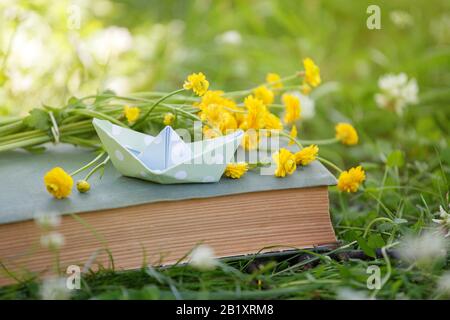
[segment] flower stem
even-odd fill
[[[279,135],[287,138],[291,141],[294,142],[301,150],[303,147],[303,146],[301,142],[295,138],[290,136],[288,133],[281,131]]]
[[[337,166],[337,165],[330,161],[321,157],[317,157],[318,160],[323,163],[331,167],[336,170],[336,171],[340,173],[344,171]]]
[[[249,93],[255,89],[262,85],[267,86],[276,84],[294,79],[298,77],[299,77],[299,73],[297,71],[296,73],[282,78],[280,80],[268,83],[269,82],[264,82],[264,83],[252,88],[244,90],[238,91],[234,91],[225,93],[224,96],[237,96],[244,95]]]
[[[184,87],[183,89],[180,89],[173,91],[166,95],[162,97],[153,104],[141,118],[137,120],[135,124],[132,125],[132,128],[135,128],[146,120],[146,119],[156,106],[157,106],[162,102],[168,98],[177,94],[185,91]]]
[[[299,140],[304,144],[308,144],[325,145],[332,144],[339,141],[338,140],[337,138],[329,138],[331,139],[313,140]]]
[[[84,179],[86,181],[97,171],[101,168],[103,168],[107,163],[110,159],[110,158],[111,157],[107,156],[104,161],[103,161],[92,169],[86,176]]]
[[[69,174],[72,176],[73,176],[85,170],[90,167],[94,164],[105,155],[105,151],[103,151],[96,157],[94,159],[84,166],[78,169],[71,173]]]

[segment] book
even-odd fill
[[[41,246],[40,241],[43,231],[33,219],[40,214],[62,214],[61,224],[55,230],[64,236],[65,241],[59,252],[59,264],[63,270],[70,265],[84,266],[89,260],[108,267],[112,255],[115,269],[137,269],[146,264],[165,265],[176,263],[198,244],[208,244],[213,248],[217,257],[234,257],[262,252],[266,253],[335,244],[336,240],[329,213],[328,186],[336,184],[334,176],[322,165],[316,161],[297,170],[293,175],[283,179],[259,174],[257,170],[248,172],[245,176],[237,180],[222,178],[218,183],[163,185],[122,176],[111,165],[107,166],[101,179],[95,177],[90,180],[93,188],[89,193],[81,194],[74,190],[69,198],[58,200],[53,198],[46,192],[43,182],[43,175],[54,166],[61,166],[69,173],[92,159],[92,151],[60,144],[40,154],[32,154],[19,150],[0,154],[0,247],[0,284],[10,283],[14,281],[11,274],[18,278],[34,275],[42,276],[51,271],[54,264],[54,252]]]

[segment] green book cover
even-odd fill
[[[67,145],[49,146],[45,152],[38,154],[32,154],[23,150],[18,150],[0,154],[0,174],[2,183],[0,183],[0,223],[10,223],[32,219],[36,215],[44,213],[53,213],[66,214],[124,207],[153,202],[182,200],[196,198],[205,198],[251,192],[332,185],[336,184],[336,179],[323,165],[316,161],[307,166],[297,169],[294,174],[285,178],[277,178],[273,176],[259,174],[259,169],[250,171],[243,177],[237,180],[222,177],[219,182],[196,184],[160,184],[123,176],[110,164],[108,164],[101,179],[96,175],[89,180],[93,188],[90,192],[83,194],[78,193],[75,186],[69,198],[58,200],[49,195],[44,187],[43,177],[47,171],[56,166],[62,167],[68,172],[72,172],[93,158],[92,151]]]

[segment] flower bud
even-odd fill
[[[78,181],[77,182],[77,190],[81,193],[85,193],[89,191],[90,189],[90,184],[85,180],[80,180]]]

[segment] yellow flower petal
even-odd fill
[[[172,124],[175,118],[175,115],[172,113],[169,112],[164,115],[163,123],[167,126]]]
[[[140,113],[140,109],[137,107],[131,107],[127,105],[127,106],[124,107],[124,114],[126,118],[129,123],[134,123],[139,117]]]
[[[290,94],[284,94],[282,98],[283,102],[285,106],[286,110],[284,118],[284,122],[288,124],[294,122],[300,118],[301,108],[300,104],[300,100],[297,96]]]
[[[295,156],[288,150],[284,148],[281,148],[278,152],[274,153],[272,157],[277,166],[275,173],[274,173],[276,177],[285,177],[286,175],[290,175],[294,173],[296,169],[296,167]]]
[[[184,83],[183,88],[187,90],[193,90],[193,92],[199,96],[203,96],[207,91],[209,87],[209,83],[206,79],[205,75],[204,74],[200,72],[201,73],[194,73],[188,76]]]
[[[55,197],[55,198],[60,199],[64,198],[70,195],[73,184],[73,180],[71,176],[65,172],[61,167],[55,167],[46,173],[44,177],[44,181],[47,191]]]
[[[340,175],[338,180],[338,184],[337,186],[340,191],[345,192],[356,192],[358,189],[360,185],[366,178],[365,173],[361,166],[358,166],[347,171],[343,171]]]
[[[309,146],[304,148],[295,154],[296,164],[299,165],[303,165],[303,166],[307,165],[316,159],[318,155],[319,149],[317,145],[311,145]]]
[[[305,82],[313,87],[317,87],[321,82],[320,71],[319,67],[315,64],[313,60],[309,58],[307,58],[303,60],[303,62],[305,70]]]
[[[288,146],[289,145],[293,145],[295,143],[292,139],[296,139],[298,134],[298,133],[297,129],[295,125],[293,125],[291,129],[290,134],[289,134],[291,138],[293,138],[289,140]]]
[[[228,163],[224,173],[225,176],[234,179],[238,179],[242,177],[248,170],[248,164],[245,162],[241,162],[237,163]]]
[[[348,145],[353,145],[357,144],[359,139],[358,136],[357,132],[353,126],[347,123],[338,123],[335,128],[336,134],[336,138],[342,143]]]
[[[274,101],[274,95],[273,91],[269,90],[267,87],[263,86],[260,86],[253,90],[253,92],[256,98],[262,100],[265,105],[269,105],[273,103]]]
[[[278,74],[274,73],[268,73],[266,76],[266,82],[274,89],[280,89],[283,87],[283,83],[279,80],[281,80],[281,78]]]

